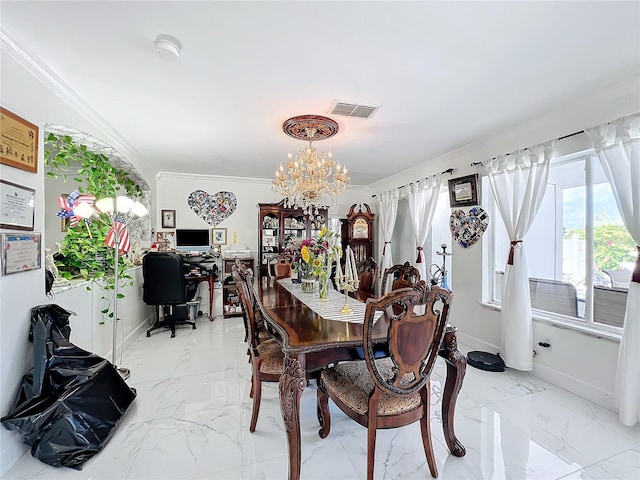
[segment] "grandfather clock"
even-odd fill
[[[348,244],[354,252],[356,263],[358,264],[373,256],[373,221],[375,215],[371,213],[369,205],[365,204],[354,204],[351,207],[347,217],[348,225]]]

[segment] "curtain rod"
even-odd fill
[[[558,138],[557,141],[565,139],[584,133],[584,129],[579,131],[575,132]],[[473,162],[469,165],[472,167],[483,166],[485,162],[479,161],[481,162]],[[527,147],[522,150],[527,151]],[[493,160],[497,157],[494,157],[490,160]]]
[[[454,170],[453,168],[450,168],[442,172],[440,173],[442,174],[451,174],[455,171]],[[409,185],[411,185],[415,182],[410,182],[409,184],[396,187],[398,190]],[[372,198],[374,198],[376,197],[375,193],[373,196],[372,194]],[[429,177],[424,177],[427,178]]]

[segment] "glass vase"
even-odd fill
[[[302,292],[307,293],[315,293],[316,289],[317,282],[315,276],[310,272],[303,272],[301,280],[301,288]]]
[[[319,291],[319,299],[322,301],[329,301],[329,275],[326,268],[321,271],[318,277]]]

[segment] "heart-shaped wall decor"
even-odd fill
[[[231,192],[223,191],[218,192],[212,195],[203,190],[196,190],[191,193],[188,198],[188,205],[196,214],[210,225],[214,227],[233,214],[236,209],[237,201],[235,194]]]
[[[472,207],[467,215],[463,210],[453,210],[450,217],[450,229],[454,240],[463,248],[468,248],[479,240],[487,228],[489,218],[487,213],[481,207]]]

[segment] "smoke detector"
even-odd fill
[[[157,56],[166,61],[176,61],[180,54],[182,46],[180,41],[174,37],[164,34],[162,34],[157,36],[153,43],[155,53],[156,52]]]

